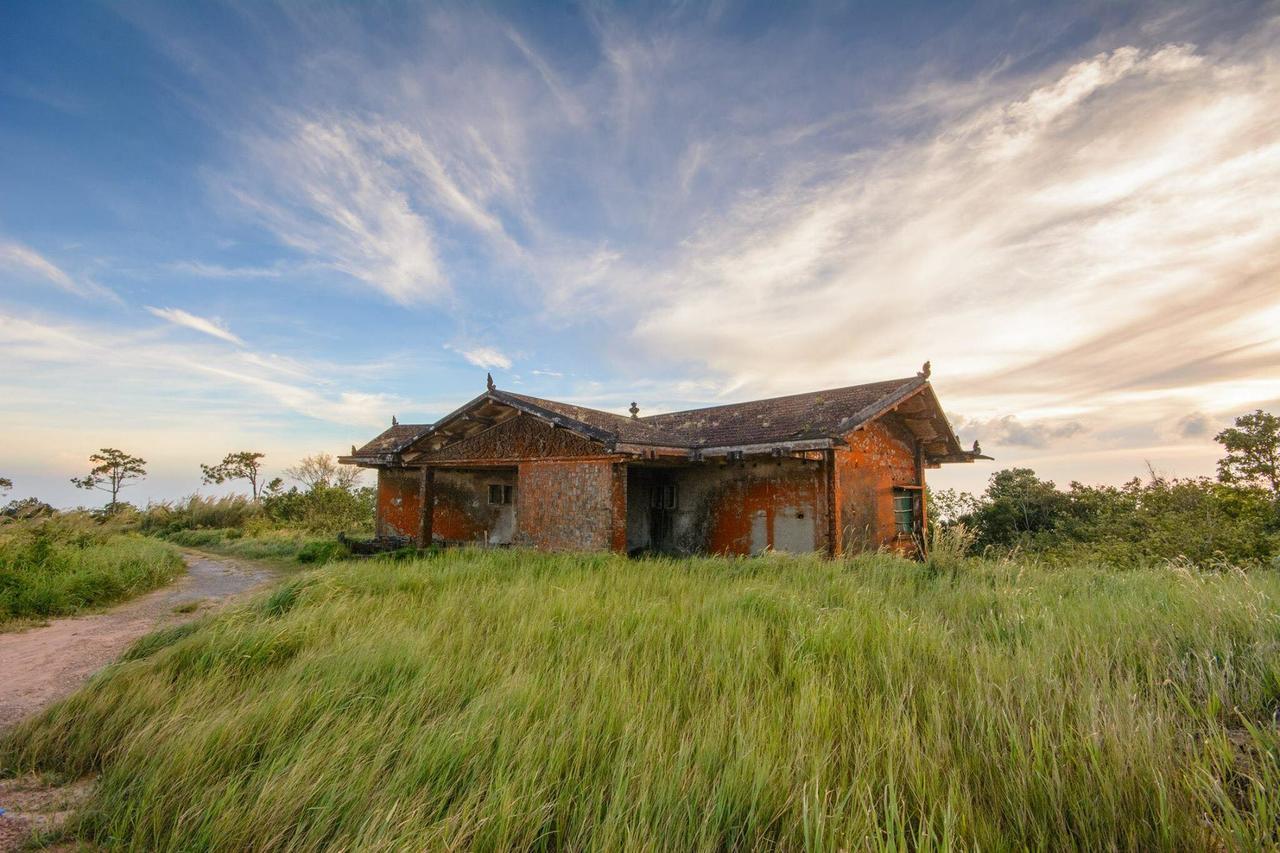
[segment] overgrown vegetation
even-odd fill
[[[181,558],[176,548],[153,539],[126,532],[119,524],[104,524],[84,513],[68,513],[0,524],[0,623],[72,614],[90,608],[117,602],[168,583],[184,569]]]
[[[616,557],[453,551],[418,562],[365,561],[296,577],[249,606],[145,641],[88,688],[4,737],[0,763],[9,772],[102,773],[93,800],[72,827],[82,839],[134,849],[933,849],[1260,849],[1277,845],[1280,807],[1280,575],[1195,572],[1173,566],[1120,572],[1090,561],[1050,570],[1032,560],[955,560],[945,567],[874,555],[846,562],[779,558],[634,562]]]
[[[931,521],[942,530],[956,525],[963,531],[972,553],[1026,551],[1070,561],[1082,557],[1100,559],[1121,568],[1161,563],[1176,558],[1202,569],[1269,566],[1280,569],[1280,418],[1260,411],[1237,418],[1234,425],[1214,436],[1226,452],[1218,464],[1218,481],[1203,478],[1172,479],[1152,473],[1147,481],[1136,478],[1119,487],[1087,485],[1073,481],[1065,491],[1025,467],[996,472],[980,496],[946,490],[931,494]]]
[[[240,495],[216,498],[193,495],[181,501],[154,503],[144,509],[121,516],[143,533],[157,536],[177,545],[211,551],[225,555],[252,559],[293,560],[304,563],[325,562],[347,556],[349,552],[337,538],[338,534],[371,535],[373,524],[373,490],[368,488],[349,490],[320,484],[305,491],[294,489],[269,493],[256,502]]]
[[[988,488],[978,497],[945,491],[932,495],[935,517],[943,526],[959,523],[971,532],[973,552],[1025,550],[1070,561],[1084,555],[1126,569],[1181,557],[1201,569],[1274,565],[1280,552],[1280,500],[1269,490],[1202,479],[1171,479],[1155,476],[1146,481],[1135,479],[1119,487],[1072,484],[1064,491],[1027,469],[1008,469],[992,475]]]

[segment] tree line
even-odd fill
[[[1198,566],[1271,565],[1280,568],[1280,417],[1259,410],[1241,417],[1214,437],[1223,450],[1215,478],[1169,478],[1150,470],[1148,479],[1135,478],[1120,486],[1091,486],[1074,481],[1064,490],[1025,467],[995,472],[981,494],[944,490],[930,494],[936,530],[960,531],[971,553],[1016,549],[1074,557],[1087,552],[1115,564],[1134,565],[1153,560],[1184,559]]]
[[[353,493],[357,490],[361,473],[359,468],[338,463],[329,453],[319,453],[304,457],[296,464],[283,469],[284,476],[267,480],[264,473],[265,453],[250,451],[229,452],[218,464],[200,464],[202,484],[220,484],[244,481],[249,487],[251,500],[255,503],[270,499],[281,499],[299,491],[297,486],[286,490],[285,477],[300,485],[305,492],[333,489]],[[116,448],[102,448],[89,456],[90,469],[85,475],[71,478],[71,483],[80,489],[101,491],[110,497],[103,511],[111,515],[128,506],[120,498],[122,490],[145,479],[147,474],[145,459]],[[15,486],[10,478],[0,476],[0,496],[7,494]],[[21,502],[13,502],[8,509],[19,503],[33,507],[45,506],[39,499],[29,498]]]

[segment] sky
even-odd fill
[[[553,4],[254,3],[6,3],[0,11],[0,474],[15,481],[9,499],[34,495],[60,506],[101,501],[70,486],[96,448],[114,446],[148,459],[149,478],[123,494],[137,504],[201,490],[199,467],[237,449],[263,451],[272,474],[311,452],[344,453],[391,422],[431,422],[482,391],[487,371],[501,388],[624,413],[633,399],[645,414],[913,375],[930,359],[934,386],[964,444],[977,440],[996,461],[931,471],[932,485],[979,490],[995,469],[1024,465],[1055,481],[1118,483],[1151,469],[1178,477],[1213,473],[1216,431],[1255,407],[1280,412],[1280,3],[948,2]]]

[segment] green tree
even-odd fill
[[[215,465],[201,464],[202,479],[205,484],[217,484],[237,480],[247,480],[251,486],[252,497],[255,502],[259,500],[261,488],[262,466],[261,461],[266,455],[258,452],[242,451],[227,454],[221,462]]]
[[[961,519],[978,533],[979,545],[1010,545],[1023,543],[1030,538],[1042,538],[1053,533],[1068,516],[1068,496],[1057,489],[1053,482],[1039,479],[1033,470],[1025,468],[1014,468],[1000,471],[992,475],[988,485],[972,514]]]
[[[90,456],[89,461],[95,465],[86,476],[79,478],[71,478],[71,482],[78,488],[89,490],[94,489],[111,493],[111,500],[107,510],[114,512],[117,506],[119,492],[133,480],[138,480],[146,477],[145,460],[114,448],[103,448]]]
[[[1227,453],[1218,463],[1218,478],[1222,483],[1256,485],[1268,488],[1274,493],[1280,494],[1280,417],[1260,410],[1236,418],[1233,427],[1222,430],[1214,439],[1223,446]]]

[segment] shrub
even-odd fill
[[[298,551],[296,559],[302,563],[321,564],[330,562],[350,556],[348,548],[343,544],[334,540],[320,540],[309,542]]]
[[[67,514],[24,522],[14,522],[0,529],[0,621],[71,614],[84,609],[123,600],[171,581],[183,568],[181,557],[172,546],[134,534],[122,533],[118,527],[96,523],[86,514]]]
[[[342,532],[371,532],[374,514],[375,489],[367,487],[350,490],[320,483],[303,492],[295,487],[287,491],[270,494],[263,499],[264,510],[271,520],[281,526],[302,528],[314,533],[336,534]]]

